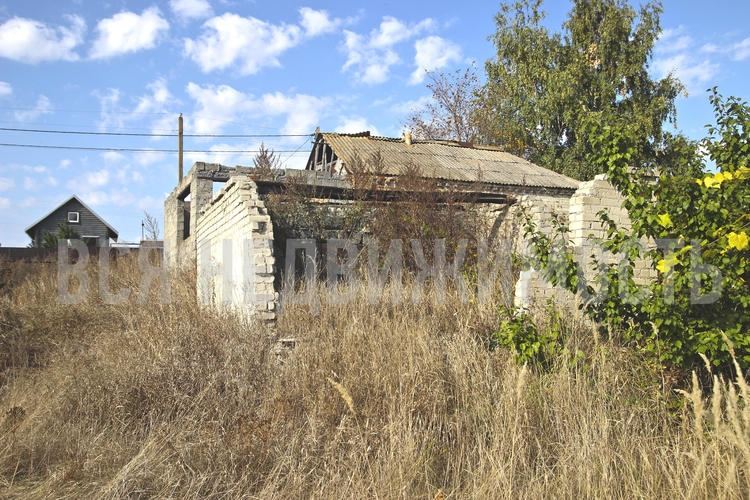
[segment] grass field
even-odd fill
[[[233,315],[197,305],[191,271],[174,274],[171,304],[136,304],[135,295],[121,305],[105,305],[94,292],[84,304],[58,304],[56,267],[13,264],[12,288],[0,300],[0,498],[427,498],[748,498],[750,490],[750,410],[745,382],[716,380],[704,388],[689,386],[686,394],[677,393],[657,367],[615,342],[598,342],[587,323],[568,317],[569,351],[583,351],[583,360],[562,356],[549,370],[515,365],[511,351],[488,348],[488,338],[499,322],[496,305],[462,304],[452,298],[445,304],[368,305],[363,297],[347,305],[322,305],[319,316],[311,316],[305,306],[289,306],[274,327],[249,323]],[[138,287],[136,262],[124,258],[112,265],[112,287]],[[278,350],[277,339],[297,338],[296,348]]]

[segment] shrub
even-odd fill
[[[715,109],[717,124],[709,128],[710,135],[701,145],[718,169],[715,173],[708,172],[698,149],[694,148],[691,155],[664,154],[665,164],[657,183],[651,183],[647,177],[659,164],[631,165],[639,145],[636,141],[638,124],[605,127],[595,123],[590,124],[590,139],[597,149],[591,160],[605,168],[610,181],[625,198],[623,205],[629,214],[633,229],[623,230],[600,211],[608,235],[602,246],[610,252],[624,256],[622,262],[602,266],[597,283],[609,285],[598,288],[599,298],[581,304],[586,313],[601,324],[604,331],[623,331],[625,338],[666,365],[691,368],[702,364],[702,354],[724,370],[734,370],[731,349],[736,349],[737,361],[742,369],[750,368],[750,248],[747,235],[750,224],[750,107],[736,98],[723,99],[714,89],[711,101]],[[528,216],[524,227],[538,266],[551,282],[575,293],[584,291],[594,297],[594,287],[584,282],[582,269],[566,247],[567,227],[559,221],[555,221],[557,232],[551,237],[541,234]],[[646,258],[659,273],[657,281],[640,286],[633,280],[635,260]],[[657,243],[660,247],[644,248],[635,243],[643,238]]]

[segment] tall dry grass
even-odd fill
[[[57,304],[55,268],[19,270],[11,294],[0,297],[0,490],[5,498],[698,498],[747,498],[750,487],[750,410],[746,405],[749,390],[742,381],[715,380],[713,387],[689,389],[681,407],[682,395],[665,393],[659,374],[629,351],[614,343],[595,343],[588,328],[571,319],[570,351],[583,350],[586,360],[560,359],[550,371],[517,366],[508,351],[488,349],[486,339],[498,321],[494,306],[462,305],[454,299],[445,304],[368,305],[362,297],[345,306],[323,304],[319,316],[311,316],[304,306],[288,306],[274,328],[250,323],[235,316],[197,306],[191,272],[173,276],[172,303],[104,305],[94,292],[84,304]],[[124,258],[113,265],[113,287],[138,287],[136,262]],[[278,353],[276,339],[297,338],[297,347]]]

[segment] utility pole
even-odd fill
[[[181,183],[183,176],[183,118],[181,113],[178,119],[178,183]]]

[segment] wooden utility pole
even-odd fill
[[[181,183],[183,176],[183,118],[181,113],[178,119],[178,183]]]

